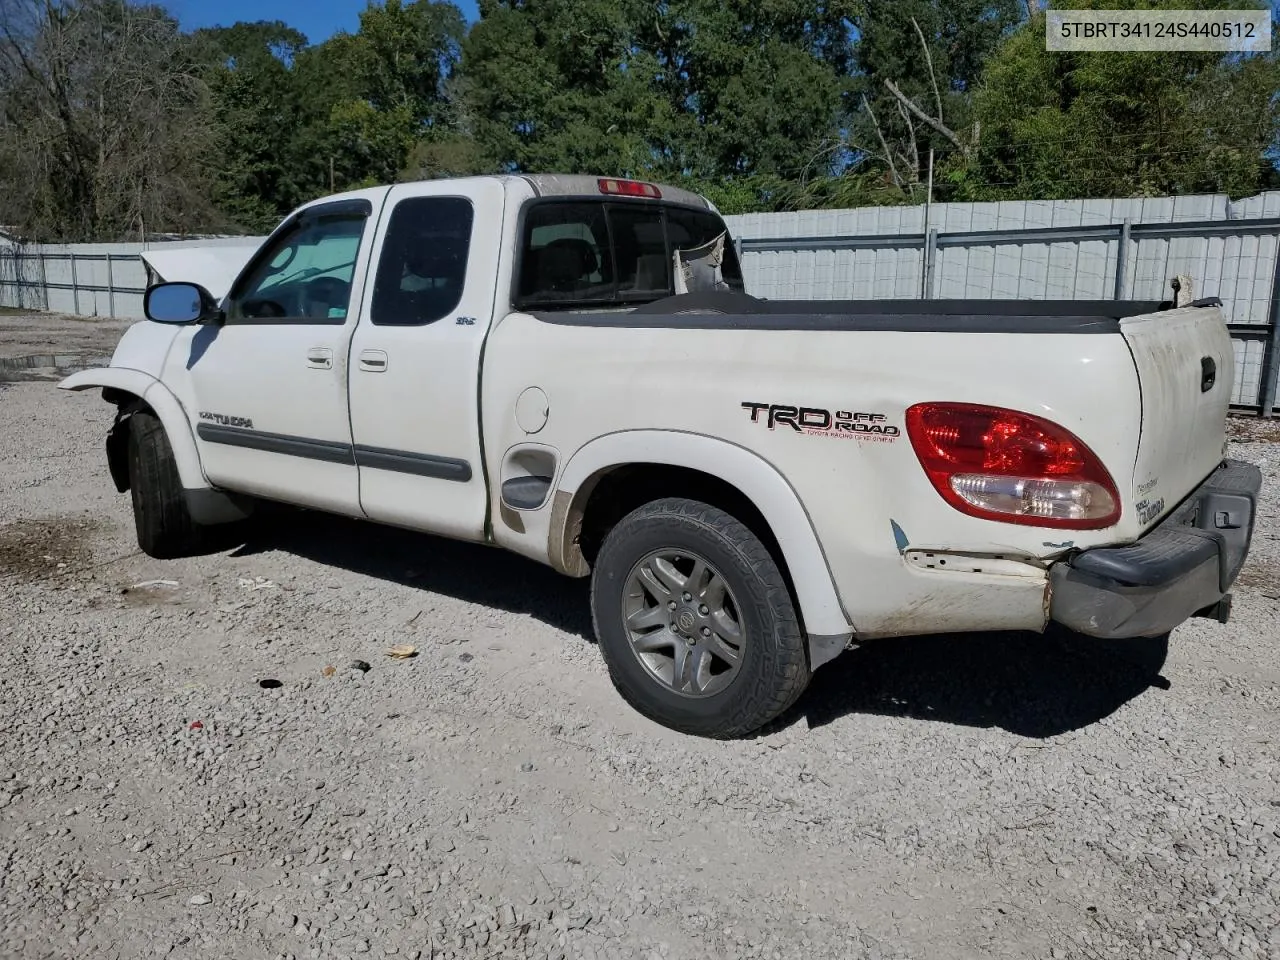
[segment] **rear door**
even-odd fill
[[[352,343],[349,383],[351,427],[360,481],[360,504],[370,519],[477,541],[485,536],[487,497],[480,442],[479,377],[482,352],[493,313],[506,190],[500,180],[469,180],[464,189],[448,181],[405,184],[391,189],[382,216],[383,227],[375,245],[365,306]]]
[[[1229,332],[1218,309],[1190,307],[1130,318],[1121,321],[1121,331],[1133,356],[1139,379],[1142,405],[1141,436],[1131,492],[1140,524],[1145,528],[1170,511],[1206,477],[1223,458],[1226,418],[1233,384],[1234,356]]]

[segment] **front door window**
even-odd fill
[[[283,320],[343,324],[349,309],[354,268],[366,217],[359,214],[343,213],[330,215],[304,216],[257,259],[249,274],[232,294],[227,312],[228,322],[269,322]]]

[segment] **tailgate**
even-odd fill
[[[1140,441],[1130,493],[1141,528],[1146,528],[1168,513],[1209,475],[1225,456],[1225,423],[1234,377],[1234,355],[1230,336],[1218,306],[1173,309],[1121,320],[1121,331],[1131,351],[1139,378],[1142,412]]]

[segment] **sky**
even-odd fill
[[[238,21],[281,20],[305,34],[311,43],[320,43],[339,30],[354,32],[358,29],[359,14],[366,6],[366,0],[170,0],[166,5],[186,30],[209,26],[226,26]],[[454,0],[470,22],[477,18],[477,9],[475,0]]]

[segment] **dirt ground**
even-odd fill
[[[213,556],[161,563],[138,553],[127,496],[113,492],[102,447],[111,411],[93,391],[68,395],[52,383],[69,364],[21,357],[105,358],[124,325],[3,315],[0,320],[0,527],[0,956],[19,958],[476,958],[804,958],[1280,958],[1280,438],[1263,427],[1233,425],[1231,455],[1261,464],[1267,481],[1253,549],[1228,625],[1194,620],[1173,632],[1167,651],[1053,635],[937,636],[867,644],[819,670],[807,695],[783,721],[751,740],[723,743],[679,736],[638,717],[613,691],[591,638],[585,585],[500,552],[319,516],[272,520]],[[398,642],[419,648],[412,660],[385,655]]]

